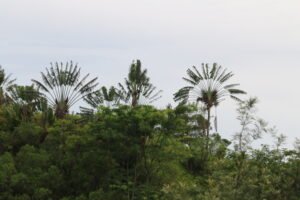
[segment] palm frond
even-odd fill
[[[242,90],[238,89],[228,89],[229,93],[232,94],[246,94],[246,92]]]
[[[238,102],[243,102],[241,99],[233,95],[230,95],[230,97],[234,100]]]

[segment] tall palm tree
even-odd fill
[[[0,66],[0,105],[6,103],[11,100],[11,97],[9,95],[8,90],[13,86],[16,79],[11,79],[11,74],[6,74],[4,69]]]
[[[129,103],[132,105],[131,106],[135,107],[142,103],[142,98],[149,103],[151,103],[161,97],[160,95],[161,91],[162,90],[156,91],[156,87],[154,86],[150,83],[150,79],[147,75],[147,69],[142,70],[141,62],[142,61],[138,60],[132,62],[130,66],[129,73],[127,78],[125,78],[125,83],[123,86],[120,82],[119,85],[119,94],[122,98],[122,99],[125,103]]]
[[[208,126],[206,132],[206,137],[209,137],[210,126],[211,112],[211,108],[218,106],[221,101],[225,99],[226,96],[229,96],[234,99],[240,101],[240,99],[234,95],[247,93],[234,87],[239,86],[239,84],[225,84],[234,74],[231,72],[227,72],[226,68],[224,69],[216,63],[213,63],[212,68],[207,64],[202,64],[201,72],[194,66],[190,69],[187,70],[188,78],[182,78],[190,85],[180,89],[179,91],[174,94],[174,100],[184,104],[185,103],[194,103],[198,104],[199,102],[203,104],[205,109],[207,112],[207,118]]]
[[[97,81],[97,77],[87,81],[89,74],[86,75],[82,78],[80,78],[81,70],[76,63],[74,65],[72,61],[69,63],[67,62],[64,67],[63,63],[59,63],[51,64],[50,69],[46,68],[46,73],[41,72],[42,82],[32,79],[39,89],[44,92],[47,99],[49,103],[53,108],[55,112],[55,116],[58,118],[64,118],[69,111],[70,108],[77,102],[94,91],[94,88],[98,85]]]

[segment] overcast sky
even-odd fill
[[[241,83],[241,88],[248,92],[249,96],[257,96],[260,100],[258,114],[272,125],[276,125],[280,132],[288,136],[288,146],[292,146],[293,139],[298,136],[299,114],[300,108],[299,104],[300,44],[300,0],[136,0],[0,0],[0,64],[17,79],[19,84],[30,84],[30,78],[40,79],[39,72],[48,67],[50,62],[60,61],[65,62],[71,60],[79,63],[85,73],[89,73],[93,76],[99,76],[100,84],[110,86],[122,81],[127,74],[130,62],[135,59],[141,59],[143,66],[147,68],[153,84],[163,91],[163,97],[155,104],[161,108],[172,101],[172,94],[185,84],[181,78],[186,75],[186,69],[194,65],[199,66],[203,63],[211,63],[216,62],[234,72],[233,82]],[[219,130],[221,135],[229,139],[239,128],[236,118],[236,103],[229,99],[221,104],[218,108]]]

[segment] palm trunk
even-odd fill
[[[207,123],[206,138],[206,150],[208,150],[209,137],[210,127],[210,115],[211,107],[208,106],[207,109]]]
[[[136,92],[135,91],[132,95],[132,105],[131,103],[132,107],[137,107],[138,105],[138,96]]]

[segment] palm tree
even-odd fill
[[[240,99],[234,95],[239,94],[243,94],[247,93],[234,87],[239,86],[239,84],[225,84],[234,74],[231,72],[227,72],[227,69],[224,69],[216,63],[213,63],[213,66],[211,67],[207,64],[202,64],[202,73],[194,66],[190,69],[187,70],[188,77],[183,79],[190,84],[188,86],[184,87],[174,94],[174,100],[184,104],[189,102],[198,104],[199,102],[203,104],[205,109],[207,112],[207,120],[208,126],[206,132],[206,136],[208,139],[210,128],[211,108],[218,106],[221,101],[225,99],[226,96],[229,96],[234,99],[240,101]]]
[[[103,104],[107,106],[108,107],[114,106],[114,105],[119,103],[120,99],[120,97],[115,87],[106,88],[105,85],[98,90],[85,96],[84,99],[91,107],[96,108],[101,105]]]
[[[8,75],[6,74],[4,69],[0,66],[0,105],[6,103],[11,100],[10,96],[9,95],[8,90],[13,86],[16,79],[11,79],[11,74]]]
[[[118,93],[116,88],[112,86],[109,89],[104,86],[97,90],[95,92],[91,93],[84,97],[84,101],[91,106],[91,108],[81,107],[80,105],[80,111],[82,112],[78,113],[82,116],[82,122],[91,121],[93,118],[95,110],[96,109],[101,105],[104,105],[110,108],[120,103],[120,98],[119,93]]]
[[[156,87],[154,86],[150,83],[150,79],[147,75],[147,69],[142,70],[141,61],[136,59],[136,63],[134,60],[132,63],[129,70],[128,78],[125,78],[125,86],[120,83],[119,84],[119,94],[122,99],[125,103],[126,103],[130,102],[131,106],[135,107],[142,103],[142,98],[149,103],[151,103],[161,97],[160,94],[162,91],[160,90],[156,92]]]
[[[33,85],[29,86],[22,86],[14,85],[8,90],[11,99],[11,103],[12,107],[15,112],[15,113],[21,121],[30,121],[34,113],[39,110],[38,107],[41,101],[45,99],[41,93],[39,93]]]
[[[44,92],[47,99],[50,105],[54,109],[56,118],[64,118],[69,111],[72,106],[80,100],[94,91],[94,88],[98,85],[97,81],[97,77],[87,81],[89,74],[80,79],[81,71],[77,64],[74,65],[72,61],[69,63],[67,62],[64,67],[63,63],[59,63],[51,64],[50,69],[46,68],[46,73],[41,72],[42,82],[33,79],[32,81],[37,85],[38,89]]]

